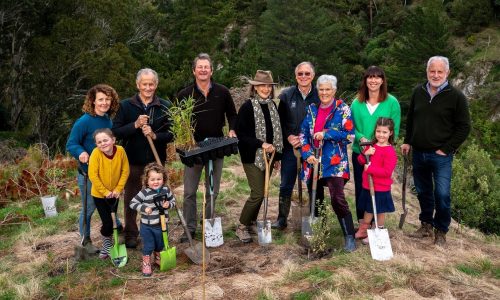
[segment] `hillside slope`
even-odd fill
[[[408,237],[407,233],[414,230],[418,223],[418,205],[414,196],[408,194],[410,211],[402,232],[397,227],[401,207],[399,183],[394,185],[393,193],[397,211],[389,216],[387,223],[395,258],[387,262],[378,262],[371,259],[369,248],[358,243],[358,250],[349,254],[340,251],[342,244],[338,224],[333,229],[335,235],[332,253],[320,259],[309,259],[306,251],[297,244],[298,235],[289,230],[282,233],[273,230],[273,244],[263,248],[255,242],[244,246],[234,235],[235,226],[248,192],[245,186],[245,176],[240,164],[233,162],[231,166],[225,167],[218,208],[225,230],[225,245],[210,251],[211,259],[206,271],[205,282],[206,299],[461,299],[497,299],[500,294],[500,251],[497,238],[486,238],[476,231],[453,224],[448,237],[448,245],[444,248],[434,246],[431,239],[418,240]],[[87,298],[100,299],[202,299],[203,291],[202,267],[192,264],[183,252],[187,245],[176,243],[183,231],[174,216],[171,227],[171,240],[177,248],[177,269],[166,273],[155,272],[151,279],[143,278],[140,273],[140,250],[128,250],[129,260],[127,266],[121,269],[113,269],[110,262],[97,259],[76,263],[73,258],[74,246],[80,244],[76,227],[52,233],[45,231],[43,226],[33,229],[17,241],[11,252],[6,250],[0,254],[0,286],[18,291],[13,298],[38,299],[54,298],[75,299]],[[277,213],[277,185],[280,177],[275,172],[272,182],[270,205],[270,215],[273,219]],[[99,219],[95,217],[92,224],[93,240],[99,241]],[[350,181],[346,187],[346,195],[352,199],[353,187]],[[75,200],[68,208],[77,212],[79,205]],[[182,199],[182,186],[174,191]],[[21,275],[26,279],[22,281],[14,280]]]

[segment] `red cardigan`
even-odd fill
[[[392,175],[397,163],[397,153],[392,145],[382,147],[375,144],[372,146],[376,149],[374,154],[370,158],[371,163],[367,170],[362,173],[362,187],[369,190],[368,174],[372,175],[375,191],[382,192],[391,191]],[[366,163],[366,159],[364,155],[359,155],[358,158],[359,163],[363,165]]]

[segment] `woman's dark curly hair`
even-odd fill
[[[114,116],[118,110],[119,106],[119,97],[116,91],[111,86],[104,84],[97,84],[88,90],[87,94],[85,98],[84,103],[82,107],[82,111],[91,115],[94,116],[96,115],[95,110],[95,104],[96,96],[98,92],[104,93],[106,95],[111,98],[111,104],[108,113],[109,117],[114,117]]]

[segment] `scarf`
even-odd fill
[[[270,98],[264,100],[257,96],[251,99],[251,101],[253,108],[255,123],[255,128],[256,138],[262,141],[266,142],[266,125],[264,115],[261,107],[261,103],[267,105],[269,109],[273,131],[273,144],[277,152],[281,152],[283,148],[283,143],[280,120],[276,106]],[[263,159],[263,148],[258,148],[255,155],[255,160],[254,164],[262,171],[266,170],[265,169],[265,163]]]

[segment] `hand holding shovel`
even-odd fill
[[[315,206],[317,189],[317,185],[319,170],[321,162],[323,141],[322,139],[319,143],[319,147],[314,149],[314,162],[312,182],[310,205],[310,216],[302,217],[302,234],[304,238],[308,241],[312,236],[313,232],[312,225],[318,218],[314,216],[315,210]]]

